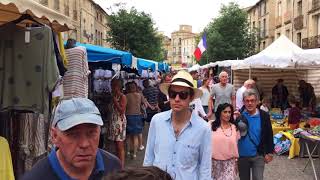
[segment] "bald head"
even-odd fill
[[[251,79],[249,79],[244,82],[244,87],[246,87],[248,89],[254,88],[255,84],[255,81]]]

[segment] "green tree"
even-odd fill
[[[256,30],[250,30],[249,24],[247,20],[247,12],[241,9],[240,9],[238,5],[234,3],[230,3],[229,5],[223,5],[220,11],[220,15],[207,25],[204,31],[207,36],[207,50],[201,59],[201,64],[206,64],[207,60],[211,61],[215,61],[233,59],[242,59],[251,55],[255,53],[255,49],[258,39],[257,35]]]
[[[163,60],[164,55],[161,44],[162,44],[162,37],[157,34],[157,30],[154,26],[153,20],[150,15],[143,12],[138,12],[133,6],[129,11],[121,7],[117,13],[113,13],[109,16],[108,21],[108,25],[110,29],[108,33],[109,38],[107,39],[111,44],[114,48],[122,50],[131,52],[134,56],[147,59],[158,60],[156,61]]]

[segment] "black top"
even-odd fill
[[[45,157],[35,164],[33,168],[30,171],[26,172],[22,178],[22,180],[44,180],[42,179],[49,180],[58,180],[60,179],[50,163],[49,157]],[[98,180],[103,179],[104,176],[106,176],[112,172],[121,169],[121,167],[119,159],[115,156],[103,150],[99,149],[101,153],[104,165],[104,169],[103,173],[101,173],[91,174],[89,179],[92,180]]]

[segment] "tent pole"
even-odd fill
[[[250,65],[249,67],[249,79],[251,79],[251,78],[252,74],[251,76],[252,70]]]

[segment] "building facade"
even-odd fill
[[[257,48],[258,52],[259,51],[263,49],[269,45],[274,41],[274,33],[275,19],[274,4],[274,0],[262,0],[258,2],[253,6],[247,9],[248,15],[248,20],[250,27],[251,30],[255,30],[258,34],[258,39],[259,37]]]
[[[192,66],[194,57],[193,54],[194,51],[196,46],[196,40],[197,34],[193,33],[192,30],[192,26],[188,25],[179,25],[179,30],[172,33],[171,34],[171,41],[172,53],[168,55],[168,59],[170,59],[169,63],[172,64],[177,67],[179,66],[183,67],[187,67]]]
[[[300,47],[305,49],[310,48],[320,48],[320,0],[261,0],[247,10],[248,14],[248,20],[250,24],[251,29],[255,27],[259,30],[261,39],[258,49],[261,50],[268,46],[270,44],[276,39],[282,35],[286,35],[289,39]],[[262,20],[257,14],[261,9],[265,8],[262,4],[266,4],[266,16],[268,16],[265,27],[264,16],[262,16]],[[269,40],[264,41],[263,35],[267,36]],[[265,31],[269,34],[264,34]]]
[[[75,28],[63,33],[65,41],[69,38],[73,38],[82,43],[88,43],[107,47],[111,47],[106,41],[107,33],[108,29],[107,24],[107,18],[108,14],[97,4],[92,0],[33,0],[47,7],[52,10],[64,15],[68,18],[72,19],[72,26]]]

